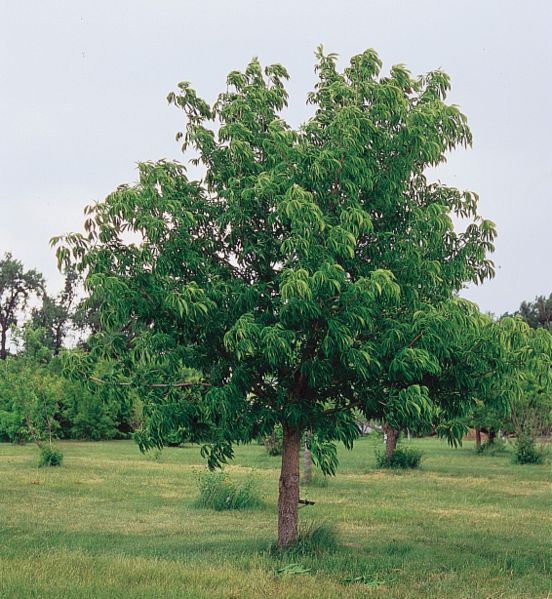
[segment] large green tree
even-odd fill
[[[477,196],[426,180],[424,170],[443,161],[448,150],[472,141],[464,115],[445,101],[449,78],[439,70],[414,79],[403,66],[394,66],[388,76],[380,76],[381,62],[373,49],[354,57],[342,73],[337,70],[336,56],[318,51],[316,69],[319,79],[309,99],[315,114],[296,130],[281,117],[287,103],[286,70],[278,64],[262,68],[257,60],[228,76],[226,91],[210,106],[184,81],[168,100],[186,112],[186,129],[178,136],[205,171],[203,180],[190,181],[183,165],[167,161],[140,164],[138,184],[120,187],[103,201],[87,208],[86,233],[59,238],[58,259],[86,272],[86,286],[99,309],[101,328],[89,343],[91,352],[71,367],[86,374],[98,354],[112,361],[114,384],[121,375],[143,393],[149,425],[140,438],[143,447],[163,443],[168,432],[179,428],[201,443],[212,467],[232,457],[232,444],[270,433],[278,422],[283,426],[283,449],[278,506],[278,543],[288,545],[297,539],[300,440],[306,429],[331,453],[331,441],[341,440],[349,447],[358,433],[353,409],[360,409],[369,417],[380,416],[383,402],[387,413],[416,412],[431,399],[420,379],[435,368],[428,325],[434,305],[449,302],[466,281],[483,279],[493,270],[485,252],[492,249],[493,225],[477,216]],[[465,217],[470,223],[463,232],[455,232],[450,213]],[[334,461],[321,459],[321,466],[332,469]]]

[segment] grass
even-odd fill
[[[412,441],[412,445],[425,453],[421,470],[396,472],[375,470],[374,439],[362,439],[352,452],[341,451],[338,475],[325,486],[305,488],[301,495],[316,502],[300,510],[303,526],[316,528],[317,523],[335,524],[337,547],[325,553],[275,554],[268,551],[275,538],[277,486],[279,458],[268,456],[261,445],[239,447],[230,470],[233,481],[246,481],[253,471],[264,503],[253,510],[219,512],[193,507],[198,495],[194,472],[203,466],[197,447],[165,449],[157,462],[143,456],[132,442],[120,441],[95,443],[61,442],[64,459],[62,467],[37,469],[36,447],[0,444],[0,598],[163,598],[198,599],[313,598],[473,599],[501,599],[514,598],[543,599],[549,595],[550,488],[548,466],[513,465],[510,452],[495,456],[475,455],[472,442],[457,451],[434,439]]]

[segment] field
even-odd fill
[[[302,523],[336,523],[339,547],[321,555],[275,556],[268,551],[276,532],[276,500],[279,458],[270,458],[260,445],[240,447],[229,470],[235,479],[253,475],[263,495],[264,506],[246,511],[218,512],[193,507],[198,492],[194,473],[205,468],[197,447],[165,449],[160,456],[142,456],[133,442],[61,442],[65,457],[63,467],[36,469],[36,447],[0,444],[0,598],[206,598],[415,598],[490,599],[513,598],[541,599],[550,596],[550,539],[549,466],[514,466],[510,455],[476,456],[471,442],[456,450],[435,439],[413,441],[426,454],[421,470],[400,473],[375,470],[375,438],[358,441],[353,452],[341,451],[338,475],[325,486],[319,484],[302,491],[302,496],[317,502],[300,510]],[[306,572],[277,574],[277,569],[296,562]]]

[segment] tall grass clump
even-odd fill
[[[420,467],[423,455],[421,451],[415,449],[410,447],[397,447],[391,455],[392,456],[387,456],[383,450],[376,450],[376,464],[377,468],[406,469],[415,469]]]
[[[230,479],[228,473],[221,471],[212,472],[208,471],[197,474],[197,483],[199,491],[199,495],[195,503],[196,507],[213,509],[217,511],[230,510],[238,510],[256,507],[262,504],[258,488],[254,480],[251,476],[240,484]]]
[[[275,544],[272,545],[269,552],[275,557],[284,556],[288,557],[313,556],[319,555],[336,550],[338,547],[338,540],[336,530],[334,525],[326,522],[320,523],[312,522],[300,530],[297,541],[292,545],[282,547]]]

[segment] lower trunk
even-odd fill
[[[481,445],[481,428],[477,427],[475,429],[475,445],[476,451],[480,451]]]
[[[311,483],[312,479],[312,456],[310,446],[310,441],[312,434],[311,432],[305,432],[304,451],[303,483],[307,485]]]
[[[385,454],[386,458],[390,458],[393,454],[397,446],[397,443],[400,431],[394,429],[386,422],[384,422],[383,428],[385,435]]]
[[[296,543],[298,535],[298,514],[299,492],[299,454],[301,442],[301,432],[284,423],[283,428],[282,459],[281,472],[279,482],[278,515],[278,546],[285,546]]]

